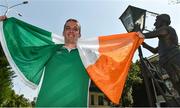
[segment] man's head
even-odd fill
[[[162,15],[158,15],[156,18],[156,22],[154,24],[155,27],[158,28],[164,25],[169,26],[171,22],[170,17],[168,14],[160,14]]]
[[[76,44],[78,39],[79,37],[80,39],[81,33],[81,28],[79,22],[75,19],[68,19],[64,25],[63,35],[65,39],[65,44]]]

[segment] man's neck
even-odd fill
[[[76,44],[65,44],[64,47],[72,49],[76,48]]]

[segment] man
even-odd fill
[[[34,47],[30,49],[30,52],[33,52],[34,49],[38,49],[40,51],[44,49],[46,49],[47,50],[43,53],[49,53],[50,57],[45,64],[45,67],[43,81],[37,99],[36,106],[39,107],[49,107],[47,106],[56,107],[83,107],[87,106],[88,102],[88,95],[89,77],[84,66],[83,65],[79,55],[79,53],[76,47],[77,41],[80,37],[81,36],[80,25],[78,21],[74,19],[70,19],[68,20],[67,20],[64,26],[63,34],[65,43],[64,44],[52,45],[47,45],[39,47]],[[6,19],[6,17],[4,16],[0,16],[1,21]],[[24,49],[26,54],[27,53],[29,48],[28,47]],[[54,67],[57,65],[58,63],[58,67]],[[72,68],[75,67],[77,68]]]
[[[57,45],[55,49],[56,49],[56,51],[49,61],[46,66],[45,73],[41,89],[39,93],[37,101],[36,106],[52,106],[56,107],[60,105],[61,106],[70,106],[74,107],[79,106],[87,106],[87,98],[83,98],[88,96],[88,88],[89,78],[85,69],[82,63],[77,49],[76,46],[78,38],[80,38],[80,25],[78,21],[74,19],[70,19],[68,20],[67,20],[64,26],[63,35],[65,40],[65,44],[63,46],[61,45]],[[60,65],[54,69],[52,74],[52,69],[56,63]],[[74,66],[78,68],[73,68]],[[60,85],[63,84],[65,85]],[[65,94],[67,95],[62,95]],[[62,96],[64,97],[59,97]]]
[[[159,55],[159,62],[160,66],[166,70],[168,74],[169,75],[174,87],[178,92],[180,95],[180,50],[178,44],[178,37],[176,33],[175,29],[170,26],[169,26],[171,22],[170,17],[168,14],[161,14],[156,17],[156,22],[154,23],[155,29],[154,31],[146,33],[143,33],[146,39],[153,38],[158,38],[159,40],[158,47],[154,48],[145,43],[142,44],[144,48],[145,48],[152,52],[153,53],[158,53]]]

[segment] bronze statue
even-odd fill
[[[178,37],[176,33],[175,29],[170,26],[169,26],[171,22],[170,17],[168,14],[161,14],[156,17],[156,22],[154,23],[155,29],[154,31],[146,33],[143,33],[145,39],[154,38],[156,38],[156,36],[159,40],[158,47],[156,48],[154,48],[150,46],[145,43],[142,44],[144,48],[145,48],[152,52],[153,53],[158,53],[159,55],[159,63],[161,67],[165,69],[170,77],[171,80],[175,89],[178,91],[178,92],[180,96],[180,49],[178,45]]]

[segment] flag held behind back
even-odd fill
[[[131,32],[133,33],[118,34],[106,36],[101,36],[93,38],[85,39],[80,39],[78,42],[77,47],[79,51],[82,61],[90,77],[95,83],[99,89],[101,89],[108,98],[113,102],[118,104],[122,93],[129,69],[134,53],[139,46],[144,40],[138,36],[136,32]],[[31,85],[38,85],[43,73],[44,66],[49,57],[52,55],[51,50],[51,45],[56,44],[63,43],[63,36],[58,36],[52,33],[24,22],[15,18],[8,18],[5,22],[4,20],[1,30],[1,43],[7,58],[13,68],[14,71],[19,73],[26,82]],[[42,46],[46,46],[49,45],[48,49],[42,49],[44,50],[34,48],[34,55],[29,55],[28,50],[25,53],[23,49],[27,49],[30,47]]]

